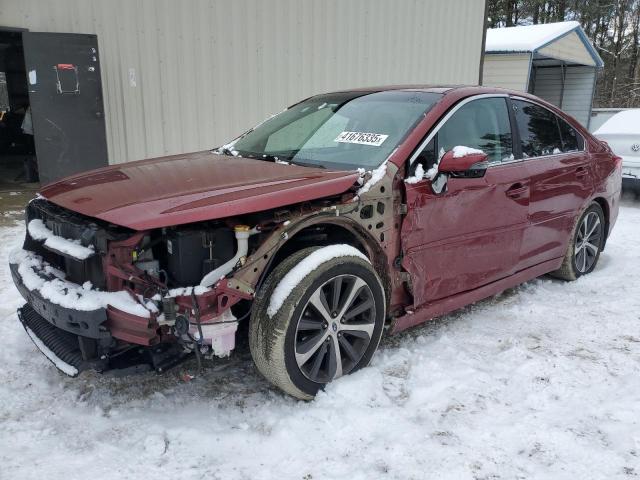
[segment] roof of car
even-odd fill
[[[451,93],[455,91],[459,93],[464,93],[460,91],[467,90],[468,95],[487,93],[500,93],[517,94],[518,92],[493,87],[489,87],[474,85],[440,85],[418,84],[409,84],[405,85],[391,85],[345,89],[328,93],[360,92],[371,93],[396,90],[409,91],[418,91],[445,94]]]

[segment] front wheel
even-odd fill
[[[366,366],[370,361],[379,343],[385,319],[385,300],[383,287],[369,260],[356,249],[348,245],[334,245],[326,247],[306,249],[295,253],[273,270],[256,298],[249,326],[250,349],[255,363],[261,373],[272,383],[297,398],[310,399],[329,382]]]
[[[574,227],[573,234],[567,249],[561,268],[553,273],[554,276],[567,280],[574,280],[583,275],[591,273],[596,267],[606,237],[604,213],[602,209],[598,203],[592,202],[589,206],[581,215]]]

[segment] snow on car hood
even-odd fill
[[[73,176],[45,186],[41,192],[42,196],[58,205],[85,215],[137,230],[156,228],[255,212],[343,193],[357,182],[359,174],[353,171],[332,171],[244,158],[218,155],[205,151],[115,165]]]

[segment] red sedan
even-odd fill
[[[24,327],[39,348],[66,374],[74,376],[89,368],[101,371],[147,365],[159,372],[194,354],[201,363],[206,357],[230,355],[238,335],[248,335],[253,360],[266,378],[297,398],[311,399],[326,383],[368,365],[384,332],[392,334],[546,273],[569,281],[593,272],[616,219],[621,185],[621,160],[570,117],[544,101],[527,94],[479,87],[432,87],[414,86],[350,90],[315,96],[301,101],[216,150],[110,166],[49,184],[27,208],[27,234],[24,247],[10,258],[15,284],[28,303],[18,311]]]

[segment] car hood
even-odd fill
[[[46,186],[40,192],[43,197],[58,205],[85,215],[137,230],[157,228],[256,212],[343,193],[353,186],[359,176],[355,171],[333,171],[216,154],[206,151],[115,165],[66,178]]]

